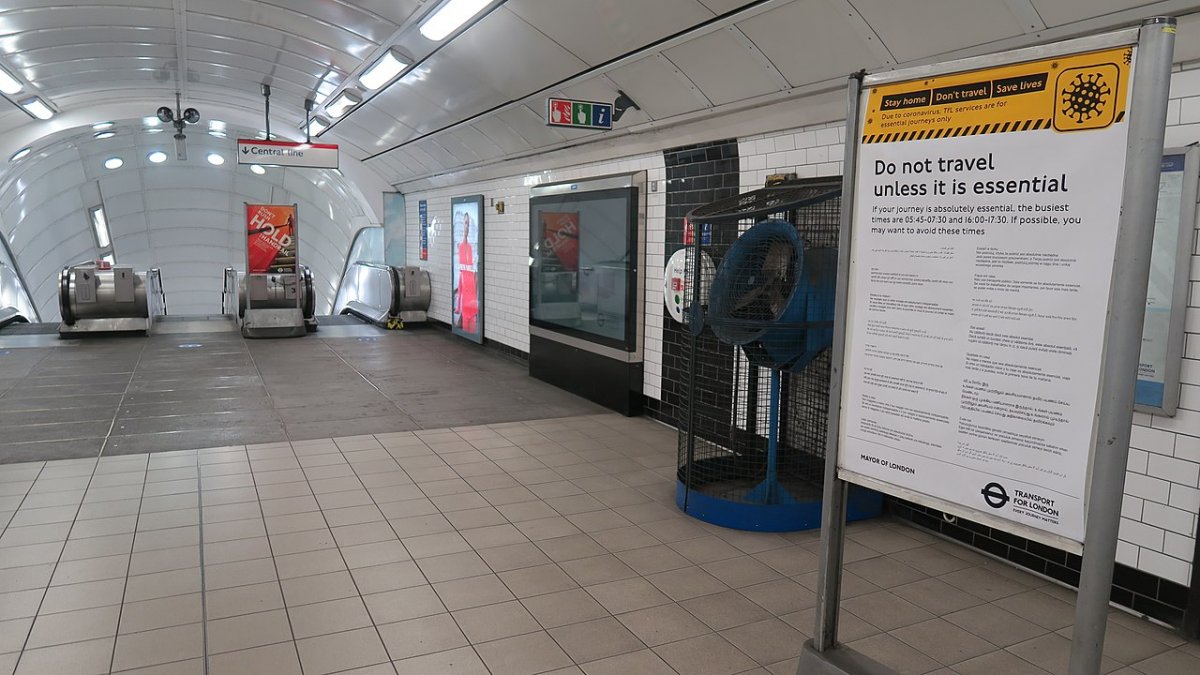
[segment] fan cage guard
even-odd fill
[[[763,338],[740,347],[718,339],[713,323],[729,324],[707,316],[708,293],[712,283],[712,270],[695,264],[700,252],[709,257],[717,270],[738,238],[756,223],[771,219],[792,224],[807,254],[830,261],[824,273],[835,275],[840,226],[841,178],[805,179],[757,190],[694,209],[687,218],[694,233],[685,269],[691,301],[685,304],[684,323],[690,337],[680,365],[686,379],[684,413],[678,436],[677,503],[682,510],[706,522],[743,530],[790,531],[819,527],[829,402],[830,348],[822,348],[814,354],[796,346],[806,340],[829,343],[833,324],[798,320],[794,312],[784,321],[782,302],[758,299],[743,306],[736,331],[719,324],[718,331],[727,339],[733,334],[742,340],[755,333]],[[805,352],[798,365],[781,371],[778,413],[777,478],[787,500],[762,500],[762,486],[768,478],[767,456],[770,410],[771,352],[780,347]],[[849,502],[851,519],[879,515],[883,497],[874,491],[851,489]],[[806,269],[780,247],[774,261],[776,269],[803,276],[822,271]],[[732,295],[741,298],[747,288],[735,288]],[[698,298],[704,307],[698,312],[693,302]]]

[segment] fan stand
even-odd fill
[[[770,400],[766,476],[764,480],[748,492],[744,498],[747,502],[762,504],[797,504],[796,500],[778,481],[777,463],[778,447],[779,405],[781,382],[781,374],[779,369],[772,367],[770,383]]]

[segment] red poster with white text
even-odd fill
[[[545,246],[553,252],[564,270],[574,272],[578,270],[579,254],[579,233],[580,227],[579,212],[541,212],[541,217],[544,242]]]
[[[292,205],[278,205],[246,204],[248,260],[248,273],[297,273],[296,240],[296,207]]]

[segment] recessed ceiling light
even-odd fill
[[[4,68],[0,68],[0,92],[9,95],[13,95],[19,93],[23,88],[22,83]]]
[[[147,159],[151,162],[156,164],[164,162],[167,158],[167,154],[165,152],[156,150],[152,152],[147,155]]]
[[[105,130],[110,129],[114,126],[114,122],[108,121],[103,122],[99,122],[92,125],[93,130],[97,131],[101,131]]]
[[[254,173],[258,175],[263,175],[267,172],[262,166],[258,165],[251,165],[250,170]]]
[[[346,111],[362,102],[362,98],[354,92],[349,90],[344,90],[334,98],[332,102],[326,106],[326,111],[330,117],[337,118],[343,115]]]
[[[431,41],[439,41],[445,38],[477,14],[492,1],[490,0],[449,0],[433,13],[431,17],[421,24],[420,29],[421,34]]]
[[[18,161],[28,156],[31,152],[31,147],[27,146],[15,152],[10,158],[9,162]]]
[[[120,168],[123,164],[123,160],[118,157],[111,157],[106,159],[103,164],[106,169],[114,170]]]
[[[113,137],[116,135],[114,131],[101,131],[94,133],[94,139],[105,139]]]
[[[52,108],[43,100],[37,96],[20,101],[19,105],[27,111],[32,116],[40,120],[48,120],[55,114]]]
[[[396,49],[389,49],[372,65],[364,72],[359,81],[367,90],[376,90],[388,83],[410,65],[410,61],[404,57]]]
[[[223,156],[217,153],[209,153],[206,158],[209,163],[215,166],[219,166],[224,164],[225,160]]]

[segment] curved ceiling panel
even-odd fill
[[[662,55],[652,55],[609,71],[608,77],[640,105],[651,118],[661,119],[711,106],[711,102],[704,95],[672,62]]]
[[[1136,0],[1029,0],[1040,16],[1048,26],[1056,26],[1093,17],[1097,17],[1123,10],[1139,7],[1148,3]]]
[[[1012,47],[1128,23],[1145,14],[1200,11],[1200,0],[771,0],[492,0],[475,20],[445,41],[433,42],[419,34],[419,25],[443,0],[73,0],[10,0],[0,5],[0,64],[22,78],[23,90],[0,108],[0,144],[11,152],[43,135],[86,122],[89,111],[124,108],[121,117],[150,113],[177,91],[207,119],[237,118],[249,126],[263,114],[262,83],[272,84],[272,128],[296,139],[304,116],[303,102],[317,90],[334,95],[344,87],[363,89],[358,78],[385,49],[395,47],[417,62],[411,71],[341,119],[320,138],[343,144],[344,156],[372,159],[368,167],[393,183],[562,145],[617,138],[622,134],[551,128],[544,123],[545,96],[554,92],[587,100],[613,100],[621,89],[640,105],[619,122],[618,129],[659,130],[700,118],[695,113],[737,110],[760,97],[797,99],[854,70],[888,68],[963,50],[981,51],[998,40]],[[33,95],[45,97],[60,114],[49,122],[33,122],[14,102]],[[1200,58],[1200,48],[1189,42],[1185,19],[1178,48],[1182,59]]]
[[[867,42],[828,0],[811,0],[788,4],[738,23],[738,26],[782,74],[793,87],[843,77],[863,68],[872,69],[884,65]]]
[[[901,62],[914,60],[1022,34],[1024,27],[1005,2],[989,0],[853,0],[853,5],[879,36],[890,52]]]
[[[544,34],[590,65],[597,65],[713,18],[714,12],[696,0],[594,0],[590,2],[546,2],[542,0],[510,0],[505,6]]]
[[[667,51],[663,54],[690,79],[713,104],[719,105],[779,91],[783,88],[745,44],[734,36],[730,29],[723,29],[684,43]]]

